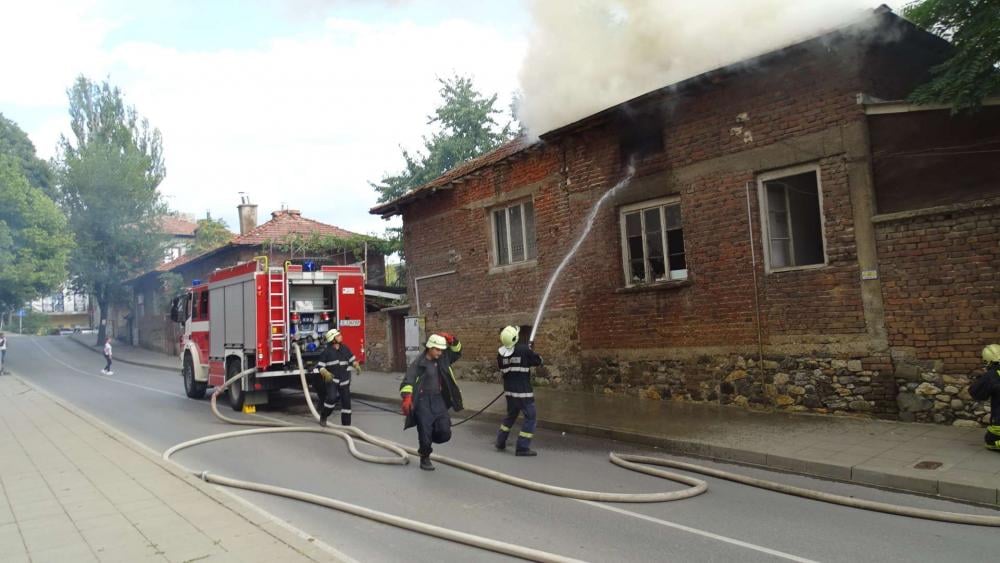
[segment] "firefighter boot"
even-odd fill
[[[351,421],[352,411],[349,409],[341,411],[341,426],[351,426]]]
[[[434,471],[435,467],[430,460],[429,456],[421,456],[420,461],[420,469],[428,471]]]
[[[319,425],[322,427],[327,427],[327,420],[329,416],[333,411],[333,408],[324,405],[320,412],[320,416]]]

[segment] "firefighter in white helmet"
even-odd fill
[[[451,422],[448,412],[449,407],[457,413],[463,409],[462,396],[450,365],[461,357],[461,344],[456,337],[448,333],[431,334],[427,341],[424,352],[409,367],[400,386],[403,413],[406,417],[404,429],[417,426],[421,470],[435,470],[430,460],[433,444],[447,443],[451,437]]]
[[[982,401],[989,399],[991,403],[991,419],[984,438],[986,447],[992,450],[1000,451],[1000,344],[992,344],[985,347],[982,352],[982,357],[985,369],[985,373],[972,383],[969,389],[969,393],[974,399]]]
[[[495,448],[502,451],[506,448],[508,436],[519,415],[523,414],[524,418],[516,443],[515,456],[537,456],[536,452],[530,448],[536,426],[537,416],[531,379],[530,368],[543,365],[542,358],[526,343],[519,342],[519,328],[507,325],[500,333],[501,346],[498,351],[497,364],[502,376],[507,405],[507,415],[502,421],[496,439]]]
[[[320,412],[321,417],[319,422],[320,426],[327,426],[327,419],[334,409],[339,399],[341,407],[341,425],[350,427],[352,414],[350,385],[351,381],[351,367],[357,374],[361,373],[361,367],[355,356],[343,342],[343,337],[339,330],[331,329],[325,333],[324,338],[326,346],[321,353],[317,366],[325,382],[326,392],[322,408]]]

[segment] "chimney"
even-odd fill
[[[272,219],[275,219],[281,216],[285,216],[286,215],[295,218],[301,218],[301,211],[296,209],[280,209],[282,210],[272,211]]]
[[[241,235],[245,234],[256,228],[258,219],[258,212],[257,214],[258,205],[250,203],[249,196],[241,195],[241,203],[238,207],[240,230]]]

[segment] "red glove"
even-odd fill
[[[438,334],[443,337],[446,341],[449,346],[453,346],[457,339],[456,338],[453,334],[446,332],[442,332]]]
[[[413,405],[412,404],[412,395],[408,393],[403,396],[401,408],[403,415],[408,416],[411,414]]]

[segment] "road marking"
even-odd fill
[[[107,381],[113,383],[139,388],[173,397],[186,398],[185,396],[155,388],[129,382],[118,379],[114,379],[106,376],[94,374],[77,368],[58,359],[47,350],[35,339],[31,339],[32,343],[36,345],[41,351],[54,361],[59,364],[78,373]]]
[[[628,511],[617,507],[585,500],[577,501],[594,507],[643,520],[653,523],[694,534],[763,553],[784,559],[801,563],[819,563],[814,560],[801,557],[751,543],[680,524],[638,513]]]

